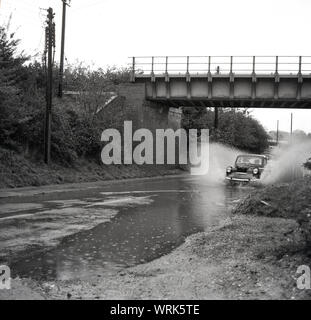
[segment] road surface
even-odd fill
[[[33,189],[29,188],[22,192],[16,191],[0,193],[0,263],[9,263],[13,278],[17,276],[41,280],[54,280],[81,279],[91,274],[103,274],[150,261],[170,252],[184,241],[187,236],[217,225],[230,214],[233,205],[251,191],[249,187],[237,188],[229,187],[222,183],[212,183],[201,177],[183,176],[152,179],[96,184],[80,184],[78,189],[61,186],[52,192],[48,187]],[[44,190],[44,194],[37,191]]]

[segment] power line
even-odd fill
[[[18,2],[18,5],[14,5],[15,8],[19,7],[19,8],[23,9],[23,15],[26,11],[29,15],[30,13],[32,16],[37,14],[37,8],[39,5],[38,1],[34,6],[34,1],[32,1],[27,4],[26,5],[25,0]]]
[[[40,48],[42,44],[43,36],[45,33],[45,15],[42,14],[42,11],[45,10],[46,12],[46,9],[44,9],[39,8],[38,16],[41,21],[41,29],[42,29],[39,41],[37,46],[35,50],[34,51],[36,52],[34,56],[32,57],[34,57],[41,53],[39,52],[41,51]]]
[[[88,4],[89,5],[84,5],[80,7],[74,8],[73,8],[72,12],[75,12],[80,10],[85,9],[101,4],[103,4],[103,1],[96,1],[96,2]]]

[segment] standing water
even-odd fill
[[[105,272],[110,272],[126,267],[150,261],[170,252],[184,241],[186,237],[194,233],[205,231],[209,228],[217,225],[229,215],[234,204],[250,192],[251,188],[229,188],[224,182],[224,174],[226,166],[234,163],[237,151],[216,144],[211,146],[210,153],[210,169],[207,176],[192,176],[155,180],[126,182],[105,186],[100,190],[94,190],[94,194],[85,198],[67,200],[67,204],[71,203],[73,208],[79,208],[83,207],[100,209],[104,212],[112,208],[118,212],[109,222],[100,224],[90,230],[80,232],[65,238],[53,249],[47,252],[35,254],[15,263],[11,267],[14,276],[27,277],[46,280],[82,278],[91,274],[99,275]]]

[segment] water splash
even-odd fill
[[[270,152],[270,159],[267,166],[264,171],[261,178],[261,182],[266,185],[279,182],[289,182],[302,177],[305,173],[302,165],[307,159],[311,157],[311,141],[303,141],[295,140],[289,145],[285,145],[273,148]],[[203,179],[214,184],[219,184],[224,182],[226,166],[234,165],[237,155],[246,153],[233,147],[226,146],[220,143],[209,143],[209,167],[208,174],[203,175]]]
[[[225,174],[226,167],[233,166],[237,156],[243,152],[233,147],[226,146],[220,143],[210,143],[209,148],[209,169],[208,174],[203,177],[208,181],[219,184],[224,182]]]
[[[311,141],[301,141],[295,140],[291,144],[274,148],[271,152],[271,159],[268,164],[263,174],[261,179],[263,184],[270,184],[280,182],[289,182],[303,177],[304,172],[302,164],[311,156]]]

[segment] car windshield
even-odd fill
[[[238,156],[237,160],[236,161],[237,164],[243,164],[258,165],[262,165],[262,159],[261,157],[251,156]]]

